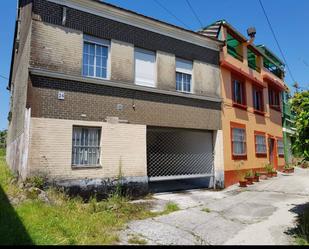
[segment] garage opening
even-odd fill
[[[192,186],[192,179],[200,180],[206,177],[210,177],[214,175],[214,163],[213,142],[212,131],[207,131],[169,128],[147,127],[147,162],[149,182],[185,180],[191,180],[189,186]],[[204,183],[206,181],[200,181]]]

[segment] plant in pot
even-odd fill
[[[277,177],[277,171],[273,168],[271,173],[272,175],[272,177]]]
[[[259,182],[260,173],[256,172],[254,173],[254,177],[253,181],[255,182]]]
[[[242,168],[243,162],[244,161],[240,161],[237,165],[236,169],[238,178],[239,180],[239,186],[242,187],[247,187],[247,181],[244,177],[244,175],[241,168]]]
[[[285,173],[294,173],[294,169],[293,165],[286,163],[288,164],[285,164],[283,171]]]
[[[272,177],[272,173],[274,169],[273,170],[273,166],[269,163],[268,162],[265,166],[265,170],[267,173],[267,177],[271,178]]]
[[[251,170],[250,170],[246,172],[245,179],[247,180],[247,184],[250,185],[254,184],[253,183],[254,177],[253,171]]]

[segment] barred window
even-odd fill
[[[100,166],[100,145],[101,129],[99,128],[76,127],[73,127],[73,133],[72,142],[73,146],[72,153],[72,166]]]
[[[245,129],[239,128],[233,128],[232,131],[232,139],[233,155],[242,156],[246,155],[246,138]]]
[[[278,139],[277,142],[278,155],[280,156],[284,156],[284,145],[282,139]]]
[[[266,144],[266,140],[265,135],[256,135],[255,137],[256,149],[256,153],[259,154],[265,154],[267,153]]]

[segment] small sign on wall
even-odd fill
[[[65,93],[63,92],[58,92],[58,100],[64,100],[65,98]]]

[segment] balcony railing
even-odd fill
[[[239,53],[237,51],[234,47],[227,45],[227,49],[228,53],[229,54],[235,58],[241,61],[243,61],[243,55],[242,55]]]
[[[261,68],[254,63],[253,63],[249,61],[248,62],[248,66],[252,69],[253,69],[258,72],[260,73],[261,72]]]

